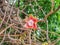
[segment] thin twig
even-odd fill
[[[47,30],[46,34],[47,38],[47,41],[49,41],[49,39],[48,32],[49,34],[48,27],[48,20],[46,20]]]
[[[51,6],[51,10],[53,13],[54,5],[54,0],[51,0],[52,5]]]
[[[0,45],[4,42],[6,34],[6,32],[5,30],[4,36],[1,42],[0,41]]]
[[[0,32],[0,35],[9,28],[13,25],[15,24],[10,24],[10,25]]]
[[[5,12],[2,22],[1,20],[0,29],[5,19],[6,15],[6,10]],[[6,9],[7,11],[7,6]]]
[[[59,4],[58,8],[53,11],[54,12],[50,11],[46,16],[45,14],[44,20],[45,20],[51,15],[56,12],[60,9],[60,5]]]

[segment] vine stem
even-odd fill
[[[49,33],[48,28],[48,20],[46,20],[47,32],[46,34],[47,38],[47,42],[49,40],[48,31]]]
[[[0,32],[0,35],[9,28],[13,25],[15,25],[13,24],[15,23],[11,24],[3,30]]]
[[[28,31],[30,32],[29,35],[29,39],[30,45],[31,45],[31,40],[32,42],[31,38],[31,34],[32,30]]]

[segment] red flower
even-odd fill
[[[26,24],[23,26],[26,28],[37,29],[37,22],[38,22],[37,18],[33,16],[30,14],[30,15],[26,21]]]

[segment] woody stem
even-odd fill
[[[31,45],[31,31],[33,30],[28,31],[30,32],[29,35],[29,39],[30,45]]]

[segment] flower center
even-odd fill
[[[28,23],[29,26],[33,26],[34,22],[33,20],[29,20]]]

